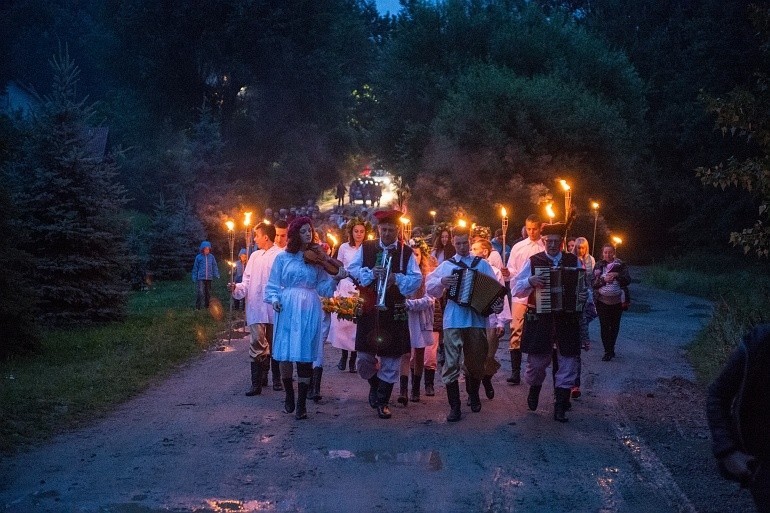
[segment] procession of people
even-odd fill
[[[511,376],[505,381],[510,387],[522,383],[521,364],[525,363],[524,381],[529,388],[525,407],[537,412],[542,388],[550,366],[554,387],[553,420],[566,423],[572,400],[580,396],[580,352],[591,348],[587,327],[598,307],[606,362],[614,358],[620,315],[630,279],[626,265],[616,257],[614,245],[604,244],[602,260],[594,263],[586,237],[572,238],[569,250],[565,238],[571,219],[566,223],[544,223],[535,213],[524,219],[523,238],[510,247],[499,229],[492,239],[488,229],[479,231],[465,226],[434,225],[429,237],[415,236],[407,230],[402,210],[383,208],[371,213],[357,211],[339,225],[347,239],[337,246],[334,236],[315,227],[324,221],[316,215],[279,215],[274,225],[268,218],[252,231],[257,250],[250,255],[237,280],[228,286],[234,299],[245,302],[246,322],[251,338],[249,353],[251,385],[245,395],[260,396],[272,367],[273,390],[284,392],[284,413],[292,413],[299,420],[307,418],[307,398],[319,400],[325,342],[339,350],[338,371],[357,373],[364,382],[360,394],[381,420],[394,417],[394,409],[425,401],[421,392],[423,376],[426,397],[434,396],[434,375],[438,372],[445,387],[449,423],[463,419],[460,385],[463,381],[471,413],[482,411],[481,388],[490,402],[495,397],[494,376],[501,367],[496,351],[504,333],[510,333]],[[284,244],[278,244],[278,226],[282,227]],[[398,383],[397,401],[391,398]],[[316,212],[311,206],[300,213]]]

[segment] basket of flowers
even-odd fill
[[[354,295],[349,297],[341,297],[322,298],[322,308],[324,312],[331,313],[337,313],[337,320],[347,320],[355,323],[361,314],[364,299],[358,295]]]

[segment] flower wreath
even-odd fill
[[[486,226],[480,226],[476,225],[472,230],[472,239],[475,239],[476,237],[480,237],[487,240],[491,240],[491,228]]]
[[[440,236],[443,231],[447,231],[450,235],[450,241],[453,227],[453,225],[447,222],[442,222],[435,225],[432,232],[432,236],[433,246]]]
[[[423,258],[429,257],[430,253],[430,249],[427,242],[424,238],[419,237],[412,239],[410,243],[410,247],[414,248],[419,249],[421,253]]]
[[[369,234],[373,233],[373,229],[372,225],[369,221],[364,218],[359,216],[355,216],[348,221],[345,227],[345,235],[349,237],[352,230],[356,225],[363,225],[365,228],[365,233],[364,238],[366,239]]]

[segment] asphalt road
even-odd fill
[[[367,384],[357,375],[335,369],[339,351],[327,345],[321,403],[309,403],[309,420],[299,421],[281,412],[283,393],[268,390],[258,397],[244,397],[248,384],[247,339],[235,339],[226,352],[212,351],[181,369],[174,376],[119,407],[112,414],[89,427],[61,435],[43,447],[0,461],[0,507],[9,512],[94,512],[149,513],[162,511],[415,512],[558,512],[683,512],[696,510],[617,405],[628,383],[678,376],[693,379],[681,350],[708,318],[710,305],[703,300],[655,290],[638,283],[633,290],[634,308],[623,316],[616,360],[602,363],[597,320],[590,326],[595,347],[583,355],[583,398],[575,400],[566,425],[553,421],[549,379],[543,388],[540,410],[530,413],[525,406],[526,386],[511,386],[504,383],[511,367],[505,342],[497,355],[504,366],[495,377],[496,398],[484,401],[481,413],[471,413],[463,398],[463,421],[451,424],[444,421],[448,408],[443,385],[437,385],[437,394],[405,407],[393,406],[393,419],[380,420],[366,402]]]

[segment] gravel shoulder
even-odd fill
[[[421,403],[393,407],[393,419],[380,421],[366,403],[367,384],[357,375],[335,369],[338,351],[327,345],[321,403],[309,405],[309,419],[302,422],[280,412],[284,393],[268,390],[258,397],[244,397],[248,376],[247,339],[235,339],[226,352],[211,351],[90,426],[62,434],[48,444],[0,461],[0,507],[9,512],[92,512],[147,513],[163,511],[415,511],[525,511],[662,512],[751,511],[749,497],[718,477],[708,450],[708,433],[703,413],[703,396],[684,357],[684,347],[710,316],[710,305],[702,300],[649,288],[642,283],[633,285],[634,307],[623,316],[616,360],[602,363],[597,321],[590,326],[595,347],[583,356],[583,398],[575,400],[566,425],[552,421],[551,388],[547,379],[538,411],[528,412],[525,405],[526,386],[508,386],[505,381],[511,367],[505,342],[497,355],[504,366],[495,378],[496,397],[475,414],[463,405],[463,421],[450,425],[444,419],[448,409],[443,385],[438,384],[435,397],[423,397]]]

